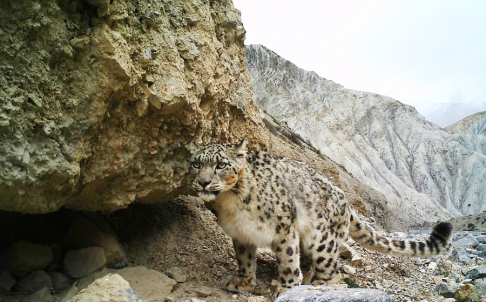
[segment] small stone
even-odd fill
[[[353,256],[357,253],[356,250],[351,247],[347,244],[346,243],[342,243],[339,247],[340,257],[344,259],[352,259]]]
[[[353,267],[349,265],[344,265],[343,267],[343,271],[347,274],[351,275],[355,275],[356,273],[356,269]]]
[[[213,291],[209,288],[205,287],[203,287],[196,290],[196,292],[197,296],[200,297],[205,298],[211,295]]]
[[[465,278],[468,279],[476,279],[486,277],[486,265],[484,264],[483,264],[469,270],[465,275]]]
[[[85,36],[81,37],[77,37],[70,40],[70,45],[74,47],[75,48],[81,49],[85,47],[89,44],[89,37]]]
[[[253,296],[248,298],[247,302],[268,302],[269,300],[263,296]]]
[[[446,298],[454,298],[454,293],[455,289],[448,283],[443,282],[436,286],[435,291],[440,295]]]
[[[64,259],[64,269],[67,274],[72,277],[77,278],[83,277],[88,275],[93,272],[105,266],[106,261],[104,252],[103,248],[97,247],[84,248],[84,249],[68,251]]]
[[[434,279],[434,283],[437,285],[438,285],[444,282],[445,283],[447,283],[447,279],[446,279],[442,276],[434,276],[433,279]]]
[[[354,256],[353,257],[351,261],[350,260],[350,265],[351,265],[355,267],[362,267],[363,265],[363,258],[361,257],[357,254]]]
[[[171,278],[175,280],[176,282],[181,283],[185,282],[187,279],[187,277],[180,268],[176,267],[173,267],[166,271],[166,274]]]
[[[165,302],[177,302],[178,300],[177,298],[171,295],[170,295],[166,297],[164,301]]]
[[[428,270],[433,271],[437,269],[437,263],[435,262],[430,262],[428,265]]]
[[[44,288],[52,289],[52,281],[50,276],[46,272],[42,271],[35,271],[24,277],[19,280],[14,286],[14,290],[18,292],[24,292],[34,293]]]
[[[14,277],[21,277],[27,274],[35,271],[42,270],[47,267],[53,258],[53,254],[51,248],[48,246],[40,244],[36,244],[25,241],[17,241],[8,248],[3,255],[2,260],[3,258],[5,264],[3,268],[7,271]]]
[[[0,293],[9,293],[12,288],[15,284],[16,283],[16,279],[11,276],[7,271],[0,271]]]

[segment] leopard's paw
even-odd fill
[[[236,276],[238,277],[232,277],[224,283],[224,287],[229,291],[234,292],[246,292],[251,291],[255,288],[256,284],[256,282],[255,278],[251,277],[242,277]]]

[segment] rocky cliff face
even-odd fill
[[[100,210],[113,210],[125,207],[136,199],[148,202],[166,199],[180,192],[186,171],[189,142],[206,140],[231,140],[244,136],[256,144],[263,142],[264,127],[256,107],[252,103],[243,46],[244,32],[239,13],[229,0],[215,1],[194,0],[188,1],[60,0],[33,1],[27,0],[7,0],[0,3],[0,179],[0,210],[40,213],[54,211],[65,205],[75,209]]]
[[[350,90],[310,72],[301,69],[262,46],[253,45],[247,47],[247,57],[253,89],[260,106],[270,114],[282,121],[330,158],[342,166],[355,177],[385,195],[394,211],[410,224],[414,224],[467,214],[477,213],[486,210],[486,165],[484,127],[486,120],[484,114],[472,117],[473,122],[464,121],[445,130],[427,121],[412,107],[403,104],[391,98],[375,94]]]

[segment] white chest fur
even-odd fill
[[[266,247],[270,246],[274,238],[274,230],[271,229],[270,225],[260,221],[257,213],[253,213],[253,208],[242,202],[241,197],[230,192],[226,192],[217,196],[215,203],[215,208],[218,214],[218,223],[230,237],[242,243],[254,244],[259,247]]]

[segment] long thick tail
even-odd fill
[[[397,256],[420,257],[427,257],[438,254],[444,250],[449,244],[452,233],[453,227],[450,223],[440,222],[433,227],[432,232],[428,238],[424,240],[418,240],[406,239],[402,240],[389,238],[376,234],[376,232],[368,223],[361,221],[355,213],[351,213],[350,220],[349,234],[354,240],[364,247],[385,254],[392,254]]]

